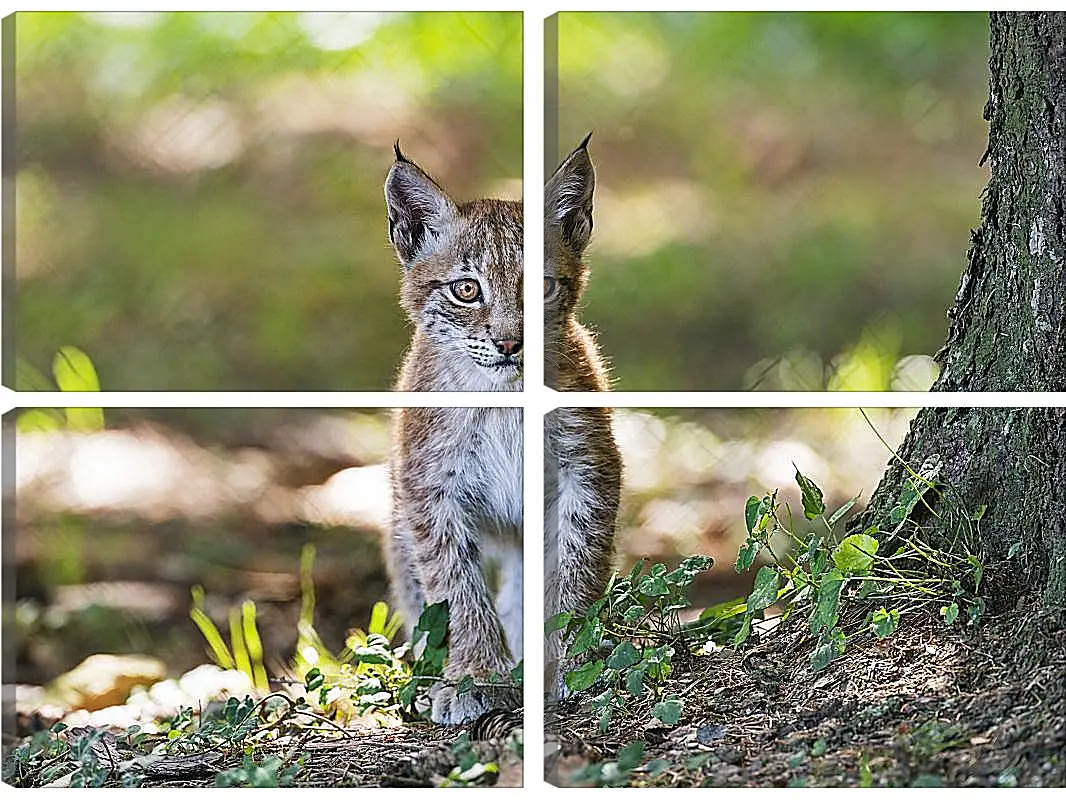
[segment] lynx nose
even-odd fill
[[[500,353],[507,356],[510,356],[515,354],[521,350],[522,344],[521,340],[511,339],[504,339],[502,340],[494,340],[494,343]]]

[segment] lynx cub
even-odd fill
[[[396,414],[392,460],[393,528],[385,549],[391,580],[409,634],[424,605],[448,600],[450,614],[449,657],[444,676],[454,682],[437,685],[432,693],[432,720],[444,724],[461,724],[494,707],[517,705],[520,700],[513,692],[479,690],[458,695],[454,681],[466,675],[483,677],[494,671],[504,674],[522,657],[522,421],[520,408],[406,408]],[[396,157],[385,184],[390,239],[403,266],[401,304],[416,328],[396,386],[400,391],[522,391],[522,204],[490,199],[457,205],[427,173],[403,156],[397,144]],[[495,601],[483,570],[484,560],[497,562]]]
[[[545,435],[545,568],[546,616],[562,611],[583,610],[602,593],[610,573],[621,480],[621,459],[612,434],[609,408],[562,408],[547,415]],[[595,178],[585,139],[557,170],[545,187],[545,375],[549,386],[562,391],[608,391],[606,370],[591,334],[577,320],[576,308],[588,276],[582,257],[592,231],[592,203]],[[545,688],[551,699],[564,694],[564,644],[560,634],[553,634],[545,644]]]

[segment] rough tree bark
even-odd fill
[[[987,158],[991,165],[990,181],[984,193],[981,225],[973,234],[967,265],[950,316],[951,325],[945,346],[937,355],[942,371],[933,391],[1063,391],[1066,387],[1066,13],[992,13],[991,18],[990,96],[984,114],[990,125]],[[988,505],[979,529],[980,556],[991,569],[993,602],[1001,608],[1036,593],[1046,604],[1066,604],[1066,410],[1059,408],[926,408],[918,414],[898,454],[915,469],[932,453],[943,458],[945,476],[971,508]],[[863,517],[865,522],[884,514],[898,496],[907,473],[896,460],[888,468]],[[1019,543],[1013,558],[1007,558],[1013,544]]]

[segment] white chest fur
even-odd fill
[[[442,416],[433,432],[436,456],[424,462],[440,472],[440,483],[454,481],[456,490],[451,496],[462,498],[463,514],[484,535],[512,540],[521,538],[523,511],[523,453],[522,410],[506,408],[458,408],[440,410]]]

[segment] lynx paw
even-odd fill
[[[519,706],[521,699],[515,690],[507,689],[488,689],[474,688],[462,694],[458,693],[456,685],[449,683],[439,683],[431,691],[431,718],[434,723],[446,725],[459,725],[470,722],[491,709],[512,709]]]

